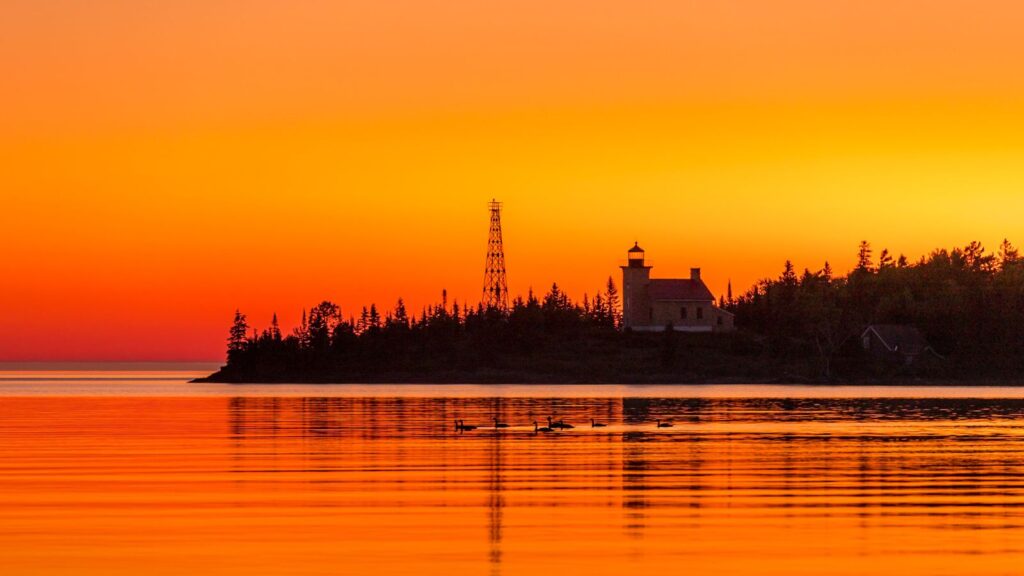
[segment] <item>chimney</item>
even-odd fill
[[[699,268],[691,268],[691,280],[696,281],[700,281],[701,279],[701,269]]]

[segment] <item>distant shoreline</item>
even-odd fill
[[[202,372],[219,369],[223,365],[223,361],[214,360],[210,361],[142,361],[128,360],[106,361],[59,361],[0,361],[0,371],[13,371],[36,372],[49,371],[58,372],[81,371],[107,371],[122,372],[145,371],[185,371]]]
[[[372,305],[346,320],[337,304],[325,300],[303,312],[302,324],[286,335],[274,315],[268,328],[255,330],[238,309],[230,328],[225,366],[199,382],[256,383],[527,384],[633,384],[690,385],[762,382],[770,384],[845,385],[1024,386],[1024,256],[1006,240],[995,255],[975,241],[962,248],[936,249],[916,262],[882,251],[875,263],[869,242],[859,243],[857,266],[844,276],[836,275],[827,261],[819,271],[799,271],[787,260],[779,277],[763,279],[736,298],[730,291],[715,303],[709,294],[672,293],[665,302],[632,291],[640,280],[630,281],[632,269],[647,283],[647,268],[638,245],[630,250],[630,266],[623,268],[623,300],[612,277],[593,297],[574,301],[555,283],[544,296],[532,291],[505,304],[481,303],[474,307],[448,301],[445,291],[440,302],[412,314],[400,298],[390,311]],[[710,319],[715,309],[736,320],[697,325],[690,321]],[[690,282],[699,281],[699,269],[693,269]]]
[[[710,378],[688,381],[667,378],[663,379],[655,378],[616,381],[604,380],[585,381],[580,379],[538,378],[520,378],[486,379],[479,376],[463,375],[458,378],[414,378],[407,376],[351,378],[346,380],[332,379],[293,378],[260,380],[234,380],[218,377],[219,371],[206,377],[192,379],[189,383],[211,383],[237,385],[425,385],[449,386],[466,385],[512,385],[535,386],[551,385],[564,386],[678,386],[682,387],[697,386],[802,386],[828,388],[857,386],[866,387],[878,386],[883,387],[1002,387],[1013,388],[1024,387],[1024,378],[1000,378],[984,377],[965,379],[899,378],[859,379],[825,382],[794,378],[777,378],[766,380],[756,380],[740,378]]]

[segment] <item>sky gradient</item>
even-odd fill
[[[289,328],[304,308],[324,298],[337,301],[347,316],[371,301],[388,308],[402,295],[415,311],[445,289],[460,301],[478,302],[486,245],[488,199],[502,199],[510,291],[544,290],[555,280],[577,298],[615,275],[634,239],[647,249],[654,276],[680,275],[699,265],[713,292],[721,294],[730,278],[737,293],[760,277],[778,274],[786,258],[803,267],[849,270],[861,239],[915,259],[933,248],[980,240],[991,250],[1005,237],[1024,245],[1024,6],[1010,0],[590,1],[443,2],[7,0],[0,9],[0,256],[0,360],[201,360],[222,358],[227,327],[236,306],[262,327],[275,310]]]

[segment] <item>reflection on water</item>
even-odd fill
[[[566,573],[613,574],[667,570],[727,574],[1009,574],[1024,562],[1024,399],[909,398],[449,397],[378,397],[7,397],[0,403],[0,574],[174,574],[189,573],[282,574]],[[534,433],[533,421],[545,423],[549,415],[577,426],[564,432]],[[480,428],[462,433],[454,429],[457,418]],[[656,429],[656,419],[673,421],[673,428]],[[609,425],[591,429],[591,417]],[[494,429],[493,417],[511,427]]]

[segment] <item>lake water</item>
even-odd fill
[[[653,573],[806,575],[831,574],[1016,574],[1024,570],[1024,390],[1012,388],[885,388],[758,386],[641,387],[547,386],[245,386],[186,384],[193,372],[165,369],[45,371],[0,371],[0,574],[598,574]],[[535,434],[533,424],[551,415],[576,425],[573,430]],[[455,418],[480,428],[456,432]],[[674,421],[674,428],[657,429],[656,419]],[[512,426],[494,430],[493,417]],[[591,417],[608,425],[593,429]]]

